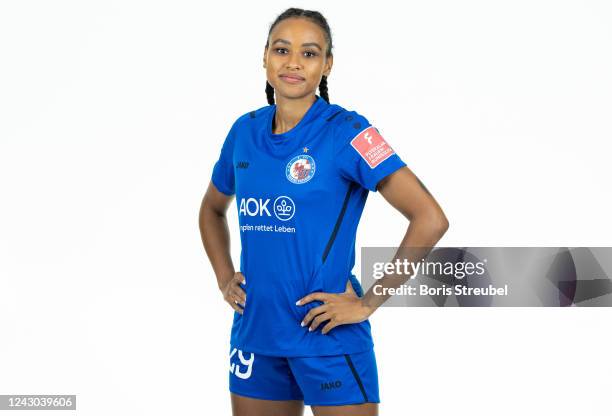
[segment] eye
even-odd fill
[[[319,55],[316,52],[312,51],[307,51],[304,53],[308,54],[312,54],[308,57],[314,57]]]
[[[287,51],[287,49],[285,48],[275,48],[275,52],[279,53],[277,52],[281,51]]]

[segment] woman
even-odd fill
[[[226,138],[201,207],[200,226],[203,243],[225,301],[235,310],[229,350],[230,365],[229,384],[234,415],[302,415],[304,404],[310,405],[315,416],[377,415],[379,401],[377,368],[368,318],[383,301],[368,292],[365,296],[358,281],[352,273],[356,230],[369,191],[378,192],[411,221],[401,246],[433,246],[446,231],[448,223],[440,207],[416,177],[365,117],[329,102],[327,84],[333,61],[330,29],[324,17],[318,12],[289,8],[271,24],[262,62],[267,76],[266,92],[269,105],[247,113],[237,119]],[[225,215],[234,194],[239,217],[242,252],[239,272],[235,272],[230,254],[229,233]]]

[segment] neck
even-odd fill
[[[297,99],[288,98],[279,96],[277,99],[273,130],[274,134],[281,134],[290,130],[297,125],[304,115],[316,100],[315,94],[310,95]]]

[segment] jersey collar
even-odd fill
[[[279,134],[272,133],[272,121],[276,111],[276,104],[272,105],[266,119],[266,132],[268,137],[275,142],[285,142],[289,139],[299,136],[300,132],[314,119],[329,105],[324,99],[317,95],[315,95],[316,99],[306,112],[302,118],[293,128],[286,132]]]

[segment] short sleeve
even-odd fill
[[[390,145],[382,136],[377,128],[373,126],[365,117],[354,111],[350,111],[341,115],[334,134],[335,159],[342,176],[354,182],[371,191],[376,192],[376,188],[379,181],[406,165]]]
[[[218,159],[213,168],[211,180],[217,189],[221,192],[229,196],[233,195],[235,192],[235,183],[233,157],[236,131],[235,123],[230,130],[224,142]]]

